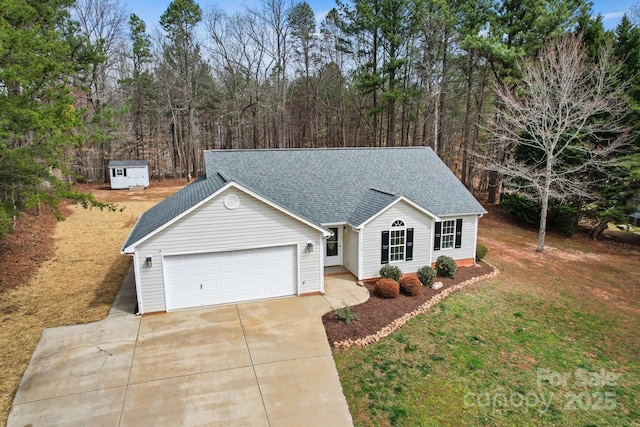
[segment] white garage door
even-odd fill
[[[171,310],[287,296],[296,294],[296,246],[283,246],[279,247],[201,254],[169,256],[164,258],[164,269],[167,300],[167,310]]]

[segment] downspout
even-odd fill
[[[435,234],[435,220],[431,220],[431,236],[429,246],[429,261],[428,265],[430,268],[433,264],[433,253]]]
[[[357,231],[358,235],[358,248],[357,255],[358,259],[357,262],[358,266],[357,271],[358,280],[363,280],[362,252],[363,250],[363,229],[357,228],[353,228]]]
[[[136,315],[138,316],[143,314],[144,312],[142,297],[140,278],[140,274],[138,254],[137,252],[134,252],[133,255],[134,274],[136,291],[137,309]]]
[[[474,239],[474,264],[476,263],[477,255],[477,246],[478,242],[477,241],[478,231],[478,227],[479,219],[483,217],[483,214],[478,214],[476,220],[475,224]]]
[[[322,295],[326,294],[325,293],[325,286],[324,271],[325,265],[324,267],[326,245],[325,242],[326,237],[325,237],[321,235],[320,243],[320,247],[321,247],[319,259],[320,273],[320,290]]]

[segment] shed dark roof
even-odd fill
[[[110,160],[108,166],[109,168],[120,167],[141,167],[148,166],[148,161],[146,160]]]
[[[233,181],[313,223],[326,224],[347,222],[357,227],[394,201],[403,196],[438,216],[486,213],[486,211],[431,149],[424,147],[398,148],[285,149],[279,150],[214,150],[204,152],[207,176],[186,187],[148,211],[140,219],[123,247],[129,246],[223,187],[229,181]]]

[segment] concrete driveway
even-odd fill
[[[352,275],[339,275],[326,278],[326,294],[322,296],[296,297],[136,317],[132,315],[134,294],[130,273],[107,319],[96,323],[49,329],[44,331],[16,394],[8,421],[8,426],[77,425],[98,426],[153,425],[300,426],[349,426],[352,422],[320,317],[334,307],[366,301],[369,291],[356,285]]]

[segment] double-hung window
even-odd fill
[[[442,222],[442,232],[441,249],[454,248],[455,237],[456,225],[456,220],[446,220]]]
[[[462,247],[462,226],[463,222],[462,218],[457,218],[459,219],[445,220],[440,222],[436,222],[435,225],[434,250],[449,249],[457,249]]]

